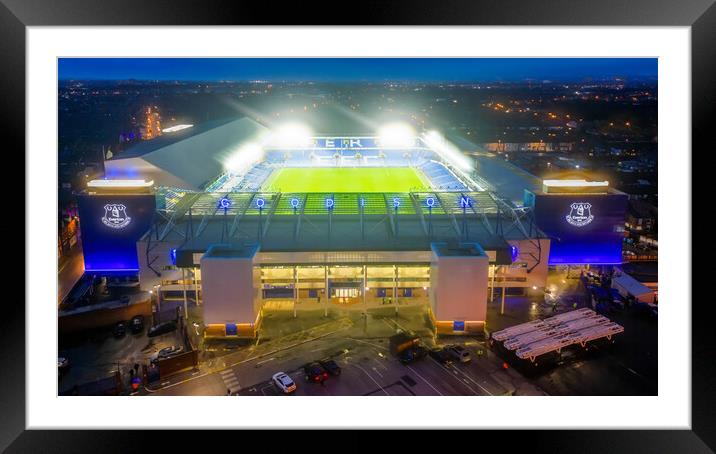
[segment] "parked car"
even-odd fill
[[[317,362],[313,362],[308,364],[304,366],[304,371],[307,382],[308,381],[316,383],[323,383],[327,379],[329,375],[327,371]]]
[[[183,352],[184,349],[183,346],[170,346],[161,349],[152,357],[151,362],[155,362],[159,360],[171,357]]]
[[[113,330],[113,334],[115,338],[120,338],[126,335],[126,323],[122,321],[115,323]]]
[[[177,325],[175,321],[168,321],[156,325],[149,328],[148,333],[148,337],[152,337],[168,333],[177,329]]]
[[[278,372],[272,376],[272,381],[277,388],[285,394],[289,394],[295,391],[297,387],[295,383],[286,373],[282,372]]]
[[[436,361],[441,364],[446,365],[451,364],[453,361],[452,355],[442,348],[436,348],[429,351],[429,355]]]
[[[335,376],[339,376],[341,373],[341,369],[339,365],[333,360],[329,359],[319,361],[319,363],[330,375]]]
[[[138,315],[134,317],[133,317],[130,322],[131,331],[133,334],[137,334],[142,332],[144,328],[143,317],[142,315]]]
[[[421,359],[428,355],[428,351],[425,347],[419,346],[415,346],[404,350],[400,353],[398,357],[400,362],[404,364],[408,364]]]
[[[446,347],[446,351],[457,361],[464,363],[471,362],[471,357],[470,353],[467,349],[460,345],[451,345]]]

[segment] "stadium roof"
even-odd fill
[[[524,195],[525,188],[533,192],[541,190],[542,184],[541,180],[533,175],[497,156],[476,155],[475,158],[475,168],[477,175],[488,182],[492,190],[504,198],[519,206],[523,205]]]
[[[485,152],[477,145],[458,134],[451,132],[447,136],[460,150],[474,158],[475,162],[475,171],[479,179],[487,183],[489,189],[518,206],[523,205],[524,189],[534,192],[542,189],[542,180],[513,164],[506,161],[500,156]]]
[[[497,251],[503,264],[510,263],[511,250],[507,241],[542,238],[547,237],[533,225],[520,224],[506,211],[482,215],[474,213],[463,214],[434,214],[430,216],[421,216],[417,214],[391,215],[389,211],[384,214],[320,215],[276,214],[267,209],[262,216],[241,212],[224,216],[221,211],[212,215],[183,215],[169,227],[163,225],[146,235],[153,241],[159,240],[176,244],[179,249],[197,252],[206,250],[210,245],[218,243],[240,245],[260,243],[262,252],[363,251],[430,251],[432,242],[476,242],[485,250]]]
[[[157,185],[164,185],[187,189],[199,190],[224,171],[223,162],[230,153],[241,145],[256,139],[269,130],[250,118],[227,119],[214,121],[168,134],[136,145],[123,153],[119,153],[105,163],[106,176],[113,179],[120,178],[143,178],[154,181]]]

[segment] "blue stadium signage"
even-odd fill
[[[343,149],[373,149],[382,148],[379,138],[374,137],[322,137],[318,138],[314,138],[312,144],[313,148],[322,149],[334,149],[338,150]],[[416,142],[413,146],[417,145],[417,140]]]
[[[222,197],[218,202],[218,208],[225,209],[225,210],[230,208],[232,202],[230,201],[232,200],[227,197]]]

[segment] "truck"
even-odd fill
[[[419,337],[411,333],[402,332],[397,334],[390,337],[390,350],[393,355],[399,355],[408,348],[417,347],[420,343]]]

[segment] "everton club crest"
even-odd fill
[[[127,226],[131,222],[131,218],[126,213],[126,207],[122,204],[108,204],[104,206],[105,210],[105,214],[102,218],[102,222],[108,227],[116,229],[121,229]]]
[[[579,202],[577,203],[572,203],[570,213],[566,217],[566,221],[570,224],[574,226],[579,227],[585,226],[592,222],[594,217],[591,213],[591,203]]]

